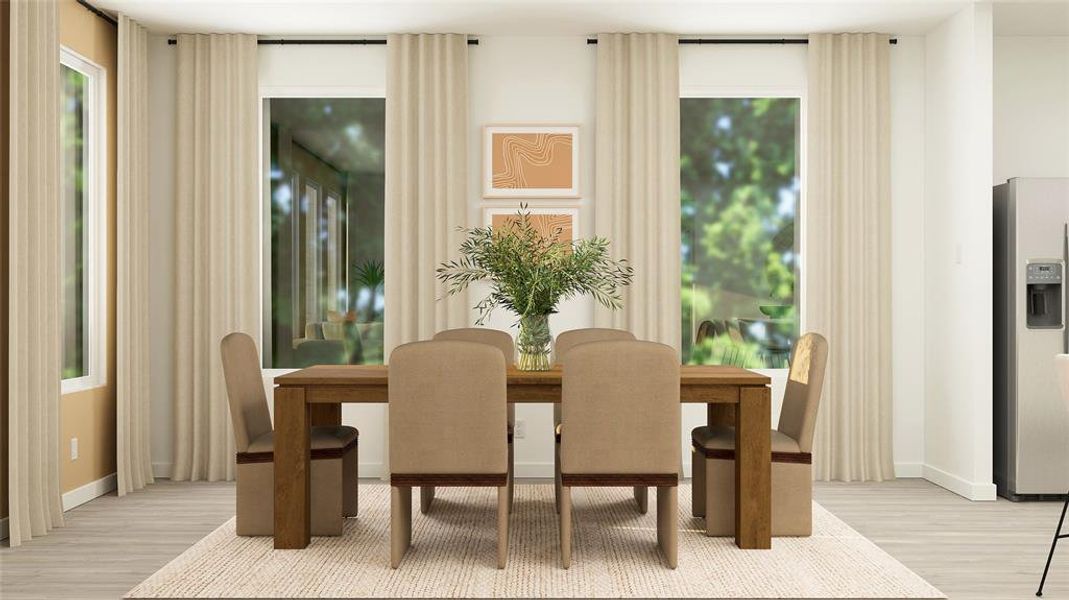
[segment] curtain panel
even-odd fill
[[[890,270],[890,177],[889,36],[870,34],[821,34],[809,36],[807,192],[805,321],[808,328],[828,338],[830,353],[813,449],[815,478],[822,480],[878,481],[894,477],[892,438]]]
[[[176,214],[176,286],[175,457],[174,480],[228,480],[234,477],[235,453],[219,348],[220,341],[228,332],[241,331],[258,338],[259,329],[261,205],[258,194],[258,69],[256,36],[237,34],[178,34]]]
[[[467,225],[468,141],[468,86],[467,37],[459,34],[395,34],[388,37],[386,112],[385,296],[384,335],[384,358],[400,344],[429,339],[439,330],[467,325],[468,309],[465,296],[448,297],[434,275],[438,265],[458,252],[462,236],[456,227]],[[384,456],[389,457],[387,438]],[[388,465],[384,465],[384,477],[388,475]],[[386,422],[383,431],[390,431]]]
[[[58,15],[56,3],[31,0],[12,0],[9,4],[10,41],[9,68],[10,120],[8,209],[8,325],[8,445],[9,543],[13,547],[63,525],[59,463],[59,409],[62,354],[60,318],[61,242],[59,71]]]
[[[596,173],[595,234],[610,239],[613,258],[626,258],[634,268],[634,282],[623,290],[624,308],[615,312],[599,305],[595,306],[594,326],[627,329],[641,339],[667,344],[679,351],[681,343],[680,254],[680,118],[678,45],[676,36],[664,34],[599,34],[597,47],[596,110]]]
[[[117,489],[120,496],[153,482],[150,447],[149,325],[148,152],[148,100],[147,31],[125,15],[120,15],[118,29],[118,89],[117,242],[117,314],[122,316],[116,323],[116,373]]]

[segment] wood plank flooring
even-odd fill
[[[815,484],[816,500],[952,598],[1000,599],[1033,598],[1061,503],[972,503],[922,480],[901,480],[877,484]],[[15,549],[0,546],[0,598],[11,600],[26,598],[117,598],[233,515],[234,489],[232,483],[177,483],[163,481],[122,499],[107,495],[67,513],[65,527]],[[1069,598],[1069,542],[1057,553],[1044,598]]]

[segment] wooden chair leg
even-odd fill
[[[692,448],[692,513],[694,517],[705,517],[706,513],[706,460],[704,454]]]
[[[634,486],[633,490],[636,503],[640,514],[646,514],[648,510],[648,488],[645,486]]]
[[[411,514],[412,500],[411,495],[412,487],[393,486],[391,496],[391,568],[397,569],[403,557],[411,543]]]
[[[420,486],[420,509],[422,514],[427,514],[429,511],[435,496],[435,486]]]
[[[499,569],[504,569],[507,563],[509,532],[510,499],[509,497],[511,486],[506,485],[498,488],[497,527],[497,565]]]
[[[572,527],[572,507],[571,488],[567,487],[561,486],[559,499],[560,505],[560,538],[562,567],[567,570],[570,566],[571,561]]]
[[[677,568],[678,550],[678,488],[674,486],[657,487],[657,533],[658,543],[665,557],[668,566],[673,569]]]

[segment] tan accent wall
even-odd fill
[[[116,472],[115,334],[116,244],[116,180],[117,28],[72,0],[59,0],[60,43],[106,69],[107,91],[107,231],[108,235],[107,284],[107,384],[103,387],[65,395],[61,399],[60,449],[61,485],[63,491],[67,492]],[[70,440],[73,436],[79,439],[79,458],[73,462],[70,458]]]
[[[8,514],[8,373],[7,346],[8,332],[7,326],[8,312],[8,270],[7,257],[11,255],[8,251],[8,160],[9,68],[9,4],[7,0],[0,0],[0,142],[0,205],[0,246],[3,250],[0,256],[0,287],[0,518],[6,518]]]

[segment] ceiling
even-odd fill
[[[815,32],[842,31],[872,31],[897,34],[921,34],[970,3],[962,0],[837,0],[817,2],[798,0],[704,0],[621,1],[617,0],[421,0],[90,0],[102,8],[125,13],[158,33],[195,32],[244,32],[265,35],[381,35],[388,32],[455,32],[481,35],[584,35],[607,31],[659,31],[695,35],[799,35]]]

